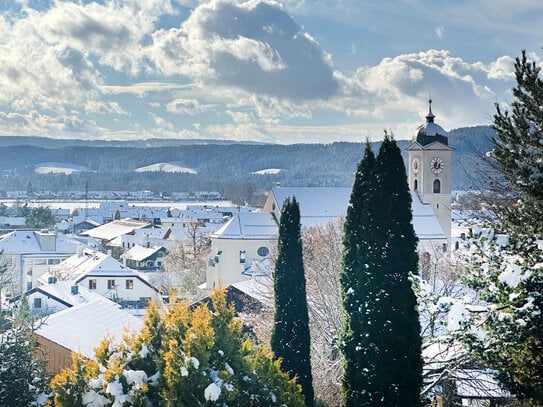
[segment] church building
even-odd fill
[[[300,207],[300,220],[302,228],[322,225],[346,214],[349,203],[352,187],[275,187],[270,190],[261,212],[246,214],[234,214],[233,218],[220,229],[211,235],[211,256],[208,260],[206,289],[221,285],[227,285],[271,273],[265,266],[270,266],[269,255],[277,244],[278,230],[282,205],[287,198],[296,197]],[[414,139],[407,149],[408,157],[408,180],[412,201],[413,227],[418,240],[418,251],[423,257],[438,256],[451,247],[451,167],[452,150],[448,145],[448,134],[442,127],[435,123],[430,100],[429,112],[426,117],[426,122],[417,129]]]
[[[441,126],[434,122],[435,117],[431,108],[432,100],[429,99],[429,111],[426,117],[426,123],[418,127],[414,140],[407,149],[408,155],[408,181],[410,190],[416,193],[423,203],[431,206],[444,233],[447,237],[447,241],[449,248],[451,241],[451,192],[452,149],[448,144],[448,134]]]

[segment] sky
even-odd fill
[[[0,135],[27,135],[94,140],[120,140],[162,138],[231,140],[288,144],[380,140],[385,130],[398,139],[410,139],[427,114],[430,96],[436,122],[446,129],[491,124],[496,105],[511,103],[511,89],[515,86],[514,61],[525,49],[530,59],[540,63],[543,53],[543,5],[540,0],[285,0],[281,2],[258,0],[97,0],[0,0]]]

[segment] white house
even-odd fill
[[[211,289],[221,285],[225,287],[233,283],[250,278],[254,270],[260,270],[256,265],[267,260],[277,244],[278,230],[278,225],[271,213],[253,212],[241,212],[235,214],[231,220],[210,236],[211,243],[210,254],[206,271],[206,288]]]
[[[72,256],[56,266],[51,268],[48,274],[43,276],[43,280],[53,277],[59,280],[72,280],[77,284],[97,293],[122,305],[123,307],[142,310],[150,300],[156,297],[160,297],[160,292],[151,284],[147,280],[144,275],[125,266],[110,256],[97,251],[87,250],[81,250],[80,252]]]
[[[48,230],[37,231],[33,230],[15,230],[0,237],[0,251],[2,251],[2,256],[1,261],[3,261],[12,277],[11,284],[4,289],[5,292],[15,295],[19,294],[35,286],[40,276],[47,272],[49,267],[59,263],[73,254],[77,252],[78,242],[63,234]]]
[[[91,237],[99,241],[103,251],[111,251],[114,258],[119,258],[122,253],[121,235],[132,233],[137,229],[152,228],[152,224],[146,221],[135,220],[127,218],[120,220],[115,220],[82,233],[80,235]]]
[[[131,248],[121,255],[121,259],[124,265],[133,269],[144,271],[162,271],[164,267],[164,263],[163,260],[166,254],[166,249],[162,246],[146,246],[136,245]]]
[[[34,315],[43,316],[55,313],[71,307],[81,303],[86,303],[103,297],[97,293],[89,290],[84,287],[78,285],[73,281],[53,281],[49,284],[39,285],[24,293],[28,300],[30,307]],[[10,300],[13,305],[19,301],[20,295]]]

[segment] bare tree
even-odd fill
[[[302,238],[304,246],[304,259],[310,320],[313,377],[316,396],[330,406],[338,406],[341,400],[340,383],[342,372],[342,362],[337,347],[337,342],[342,323],[342,316],[338,275],[341,269],[343,224],[345,218],[341,217],[325,224],[304,229]]]
[[[203,223],[195,222],[188,225],[185,233],[186,239],[180,240],[176,240],[172,248],[164,259],[164,266],[166,273],[175,273],[176,279],[167,278],[162,282],[167,285],[166,290],[173,290],[172,283],[177,287],[177,294],[184,297],[189,296],[194,296],[198,285],[205,282],[205,259],[209,252],[209,236],[203,232]]]

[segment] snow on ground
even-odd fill
[[[73,164],[67,163],[46,162],[46,163],[35,164],[35,172],[40,174],[55,173],[63,173],[67,175],[85,171],[89,170],[85,167]]]
[[[252,174],[257,175],[272,175],[280,173],[283,170],[276,168],[271,168],[267,169],[264,169],[257,171],[252,172]]]
[[[197,172],[193,169],[181,166],[177,163],[156,163],[147,166],[138,168],[133,171],[138,172],[161,172],[180,173],[197,174]]]

